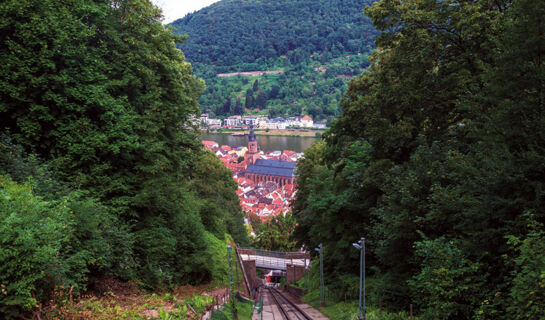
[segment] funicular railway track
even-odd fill
[[[282,314],[283,319],[288,320],[312,320],[313,318],[311,317],[277,289],[273,288],[268,288],[269,293],[278,307]]]

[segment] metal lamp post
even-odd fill
[[[236,259],[234,259],[235,270],[234,275],[235,280],[234,285],[235,291],[239,284],[238,271],[238,260]],[[235,256],[236,258],[236,255]]]
[[[232,274],[231,255],[231,249],[232,249],[231,245],[227,245],[227,252],[228,268],[229,286],[229,297],[230,301],[233,299],[231,286],[232,278]],[[234,320],[234,310],[232,310],[232,319]]]
[[[366,320],[365,299],[365,239],[363,236],[357,243],[353,243],[354,247],[360,250],[360,278],[359,289],[360,287],[359,296],[359,306],[358,315],[357,319],[361,319]]]
[[[324,284],[323,267],[323,253],[322,255],[323,247],[321,242],[318,248],[315,248],[315,251],[319,252],[320,260],[320,304],[321,306],[325,306]]]
[[[305,256],[304,263],[304,289],[308,291],[307,274],[307,260]]]
[[[227,251],[228,269],[229,287],[229,296],[231,300],[232,298],[232,292],[231,288],[232,276],[232,272],[231,255],[231,251],[232,247],[229,245],[227,245]]]

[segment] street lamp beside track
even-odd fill
[[[228,267],[229,287],[229,296],[230,302],[234,307],[234,301],[232,301],[233,297],[232,292],[232,284],[231,286],[232,278],[232,274],[231,255],[231,249],[232,249],[231,245],[227,245],[227,253]],[[232,311],[232,318],[233,320],[235,319],[234,310],[230,310]]]
[[[356,249],[360,250],[360,267],[359,300],[359,307],[357,319],[359,320],[361,319],[366,320],[365,299],[365,239],[363,236],[357,243],[353,243],[353,245]]]
[[[323,253],[322,255],[323,247],[321,242],[318,248],[315,248],[315,251],[319,252],[320,262],[320,304],[321,306],[325,306],[324,284],[323,267]]]

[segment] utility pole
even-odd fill
[[[359,307],[357,319],[366,320],[365,299],[365,238],[363,237],[356,243],[352,243],[355,248],[360,250],[360,267],[359,298]]]
[[[320,306],[325,306],[325,302],[324,285],[323,265],[323,256],[322,252],[323,250],[323,246],[321,242],[318,248],[315,248],[315,251],[319,252],[320,262]]]

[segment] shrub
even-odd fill
[[[55,286],[69,288],[71,293],[77,294],[86,290],[89,275],[113,274],[112,275],[129,277],[134,266],[131,258],[132,240],[127,230],[123,228],[107,209],[95,200],[83,197],[81,193],[73,192],[58,200],[45,201],[33,193],[33,183],[18,184],[5,176],[0,176],[0,284],[2,291],[0,295],[0,314],[6,314],[8,318],[14,317],[22,312],[30,310],[49,297]]]
[[[151,289],[156,288],[164,288],[171,282],[174,277],[173,267],[176,248],[176,240],[173,235],[172,230],[165,226],[169,225],[160,217],[148,219],[145,223],[148,228],[143,228],[135,233],[135,238],[137,245],[135,249],[137,256],[137,264],[139,265],[138,278],[142,280],[147,288]]]
[[[22,146],[14,143],[12,137],[8,134],[0,134],[0,174],[9,175],[12,180],[21,183],[28,181],[32,181],[32,189],[33,193],[49,200],[60,194],[67,194],[66,188],[57,178],[54,172],[48,164],[44,164],[42,160],[36,154],[28,154],[24,151]]]
[[[512,272],[513,277],[512,284],[509,294],[510,302],[506,308],[510,319],[545,319],[545,233],[543,224],[533,222],[530,232],[525,239],[521,239],[511,236],[508,242],[518,253],[514,260],[515,268]]]
[[[479,289],[483,285],[484,277],[478,278],[479,264],[471,261],[465,256],[455,241],[446,239],[442,237],[434,240],[424,240],[416,243],[416,253],[422,260],[420,272],[408,282],[414,293],[413,295],[423,310],[422,319],[470,319],[476,306],[472,302],[481,300]]]
[[[513,252],[505,257],[505,263],[511,266],[511,276],[503,286],[499,287],[485,299],[477,313],[479,319],[545,319],[545,233],[543,224],[535,220],[535,215],[524,213],[527,219],[528,233],[525,237],[507,236],[508,244]]]
[[[205,232],[205,237],[206,247],[205,258],[207,262],[206,267],[209,271],[209,280],[213,281],[217,284],[228,284],[228,265],[226,253],[226,241],[222,241],[209,232]],[[234,271],[234,259],[235,255],[233,253],[232,262]],[[231,238],[227,235],[224,236],[229,240]]]
[[[68,241],[61,250],[62,266],[60,277],[65,286],[74,286],[75,294],[85,290],[89,275],[99,276],[104,274],[117,276],[122,279],[131,279],[134,274],[134,263],[132,256],[133,239],[126,226],[119,221],[109,210],[110,209],[92,198],[85,198],[81,193],[73,192],[66,197],[61,202],[68,210],[66,222],[69,227],[65,230]]]
[[[52,290],[52,284],[57,281],[54,277],[62,263],[58,254],[68,239],[65,231],[69,226],[65,219],[68,210],[63,206],[55,207],[33,195],[31,186],[28,184],[18,185],[5,176],[0,176],[0,284],[1,288],[0,301],[0,313],[8,319],[17,317],[20,312],[33,309]]]

